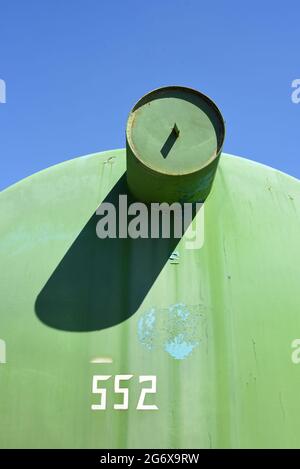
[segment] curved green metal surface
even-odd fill
[[[0,197],[1,216],[0,235],[0,340],[0,447],[123,448],[179,448],[300,447],[299,403],[300,368],[291,361],[291,343],[300,333],[300,249],[300,182],[273,169],[236,157],[222,154],[212,190],[204,206],[204,245],[197,249],[187,249],[182,239],[177,246],[154,243],[122,243],[116,240],[106,244],[95,236],[96,219],[93,214],[100,203],[117,183],[126,170],[125,150],[115,150],[71,160],[36,174],[5,190]],[[157,392],[146,396],[145,403],[158,406],[158,410],[136,410],[142,387],[138,376],[157,376]],[[114,410],[114,404],[122,401],[122,395],[114,392],[114,375],[134,375],[128,382],[129,410]],[[107,410],[92,410],[91,406],[99,402],[100,395],[92,393],[93,375],[112,375],[102,386],[107,389]],[[176,250],[176,263],[170,254]]]

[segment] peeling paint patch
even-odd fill
[[[181,360],[190,356],[192,352],[200,343],[202,339],[202,333],[205,329],[203,325],[206,319],[202,305],[194,305],[188,306],[182,303],[178,303],[162,309],[154,307],[142,315],[138,322],[138,338],[141,344],[148,350],[161,349],[168,353],[171,357],[177,360]]]
[[[4,364],[5,362],[6,364],[6,344],[4,340],[2,339],[0,339],[0,363]]]
[[[198,342],[190,343],[192,342],[187,342],[184,340],[184,336],[183,334],[179,334],[179,335],[175,337],[171,340],[165,344],[165,349],[173,358],[178,359],[184,359],[190,355],[194,347],[198,346]]]
[[[155,310],[153,307],[152,309],[143,315],[140,319],[138,323],[138,337],[140,342],[149,350],[153,349],[153,341],[155,326],[156,318],[155,314]]]

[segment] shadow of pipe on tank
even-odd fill
[[[133,315],[138,309],[180,240],[172,235],[168,238],[114,238],[98,239],[96,232],[96,225],[100,218],[95,212],[89,220],[62,259],[38,295],[35,304],[35,311],[38,318],[45,324],[53,328],[69,331],[91,331],[104,329],[119,324]],[[128,195],[128,205],[133,201],[127,190],[126,174],[124,174],[107,196],[103,202],[111,202],[118,209],[119,195]]]

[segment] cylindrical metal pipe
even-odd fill
[[[169,86],[152,91],[141,98],[133,108],[128,118],[126,134],[127,170],[127,180],[130,191],[136,199],[146,202],[187,202],[204,201],[211,189],[222,148],[225,134],[225,124],[220,111],[211,99],[196,90],[178,86]]]

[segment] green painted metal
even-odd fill
[[[126,161],[125,150],[116,150],[71,160],[36,174],[3,191],[0,197],[1,216],[0,235],[0,340],[0,447],[118,448],[259,447],[300,447],[299,413],[300,368],[291,361],[291,342],[300,335],[300,298],[298,294],[300,275],[300,182],[275,170],[236,157],[222,154],[212,190],[204,205],[205,238],[203,246],[195,250],[187,249],[183,239],[176,246],[152,242],[103,241],[94,236],[97,219],[94,213],[101,200],[113,198],[122,191]],[[157,376],[157,393],[145,396],[147,405],[157,405],[159,410],[135,410],[143,383],[139,383],[139,376],[152,375]],[[114,403],[122,402],[122,395],[114,393],[114,376],[120,374],[134,375],[128,382],[129,410],[113,409]],[[113,375],[101,386],[107,388],[107,410],[92,410],[91,405],[99,403],[100,395],[92,393],[93,375]],[[170,249],[176,251],[169,260]]]
[[[167,86],[153,91],[142,97],[134,107],[129,116],[126,133],[127,151],[127,180],[130,189],[135,198],[144,202],[185,202],[204,201],[210,192],[224,139],[225,131],[224,121],[220,112],[217,107],[208,97],[197,91],[189,88],[177,86]]]

